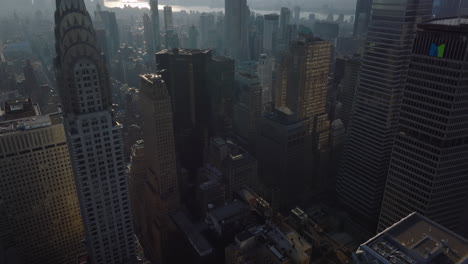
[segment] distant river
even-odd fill
[[[125,5],[133,7],[144,8],[149,8],[148,1],[130,0],[118,0],[116,1],[105,1],[105,6],[111,8],[123,8]],[[188,11],[186,12],[193,11],[197,11],[201,13],[204,12],[210,13],[211,12],[224,12],[224,8],[217,8],[206,6],[183,6],[173,5],[172,8],[173,12],[179,12],[183,10]],[[315,14],[317,19],[327,19],[328,14],[319,13],[311,12],[301,12],[301,17],[307,19],[311,13]],[[279,10],[251,10],[259,14],[280,13]],[[344,19],[349,20],[351,15],[345,15]],[[159,5],[159,9],[162,10],[165,5]],[[333,19],[337,19],[338,16],[335,14]]]

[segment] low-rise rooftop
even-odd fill
[[[390,264],[394,263],[411,264],[464,264],[468,263],[468,240],[462,237],[421,215],[416,213],[413,213],[376,236],[362,245],[357,253],[366,255],[365,259],[372,259],[376,260],[380,263]],[[377,263],[364,261],[360,263]]]

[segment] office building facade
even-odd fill
[[[337,190],[340,200],[359,221],[363,225],[373,232],[376,228],[382,200],[393,142],[397,126],[402,94],[406,79],[409,57],[416,31],[416,25],[432,16],[432,0],[402,1],[396,4],[393,0],[384,0],[374,4],[366,42],[351,123],[348,129],[348,139],[345,148],[338,178]]]
[[[148,14],[144,14],[143,17],[144,35],[146,51],[148,54],[153,55],[155,51],[154,52],[154,47],[153,43],[154,39],[153,35],[152,24],[150,16]]]
[[[246,0],[225,0],[225,15],[224,20],[225,28],[224,32],[225,36],[225,45],[227,50],[227,54],[237,60],[248,60],[250,52],[249,53],[248,26],[248,21],[250,17],[250,10],[248,6]]]
[[[2,263],[11,252],[10,247],[16,249],[20,263],[40,263],[73,264],[86,253],[84,238],[83,222],[81,218],[79,204],[71,162],[64,129],[60,116],[40,115],[38,107],[33,105],[30,99],[19,99],[5,102],[5,113],[2,117],[9,120],[0,122],[0,173],[3,182],[0,186],[1,202],[5,217],[4,221],[0,226],[0,251],[6,250]]]
[[[158,52],[161,48],[161,41],[160,26],[159,13],[158,0],[149,0],[150,2],[150,7],[151,17],[153,36],[153,48],[154,52]]]
[[[141,85],[144,125],[144,133],[145,155],[148,177],[155,180],[158,186],[154,186],[156,192],[153,198],[158,201],[158,209],[159,213],[166,214],[175,210],[179,207],[179,193],[177,173],[173,123],[172,118],[172,109],[171,98],[167,87],[161,76],[148,74],[141,76]]]
[[[369,22],[371,18],[371,15],[373,0],[357,0],[356,7],[355,16],[354,27],[353,36],[357,38],[365,38],[367,33]]]
[[[468,92],[465,85],[468,81],[467,60],[468,50],[466,18],[443,18],[421,23],[415,40],[404,93],[398,128],[392,152],[378,230],[383,230],[406,215],[416,211],[451,230],[461,232],[466,224],[462,218],[466,209],[468,178],[464,176],[468,173]]]
[[[275,52],[277,43],[276,42],[279,38],[278,34],[279,28],[279,22],[280,16],[277,14],[268,14],[264,16],[263,35],[263,53],[265,53],[271,55]]]
[[[139,195],[145,202],[145,208],[146,212],[140,219],[139,225],[146,229],[146,233],[141,234],[141,243],[149,260],[156,263],[170,263],[170,256],[173,251],[170,247],[175,242],[170,235],[173,229],[171,225],[170,214],[178,210],[180,206],[180,199],[179,186],[177,174],[176,155],[173,120],[172,105],[171,99],[168,88],[163,80],[161,76],[152,74],[141,75],[141,101],[143,108],[143,114],[144,124],[143,128],[144,148],[144,159],[145,181],[144,188],[140,191]]]
[[[279,70],[280,77],[277,83],[277,92],[279,107],[287,107],[297,114],[302,119],[308,119],[309,123],[307,131],[307,136],[313,136],[314,140],[314,149],[318,150],[325,149],[328,144],[330,123],[326,109],[326,103],[331,55],[331,43],[318,39],[299,41],[290,44],[290,49],[288,53],[281,63]]]
[[[164,20],[165,32],[169,31],[174,29],[173,23],[173,19],[172,8],[171,6],[164,6]]]
[[[283,7],[281,8],[280,17],[280,27],[279,32],[280,30],[280,36],[277,37],[279,37],[283,40],[285,40],[287,39],[288,31],[288,27],[291,21],[291,11],[289,8]]]

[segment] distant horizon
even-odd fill
[[[281,7],[285,6],[291,8],[296,5],[300,6],[305,11],[313,12],[322,11],[327,8],[336,14],[343,13],[343,14],[352,15],[355,11],[356,0],[344,1],[338,4],[336,3],[342,0],[333,0],[331,4],[330,1],[317,1],[312,3],[306,2],[303,0],[290,0],[285,3],[279,0],[271,0],[267,1],[259,0],[247,0],[248,4],[252,10],[265,11],[279,11]],[[186,1],[180,0],[159,0],[159,6],[169,5],[174,6],[206,7],[209,7],[214,9],[219,8],[224,8],[224,0],[194,0],[188,5]],[[126,4],[133,7],[146,8],[150,7],[147,0],[104,0],[104,3],[119,3]],[[111,8],[120,7],[118,4],[105,5]],[[341,8],[336,8],[337,5]]]

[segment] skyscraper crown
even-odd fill
[[[110,109],[111,102],[108,76],[104,57],[101,53],[90,16],[85,7],[83,0],[56,0],[55,25],[56,49],[57,56],[55,62],[58,89],[61,97],[65,114],[82,114]]]

